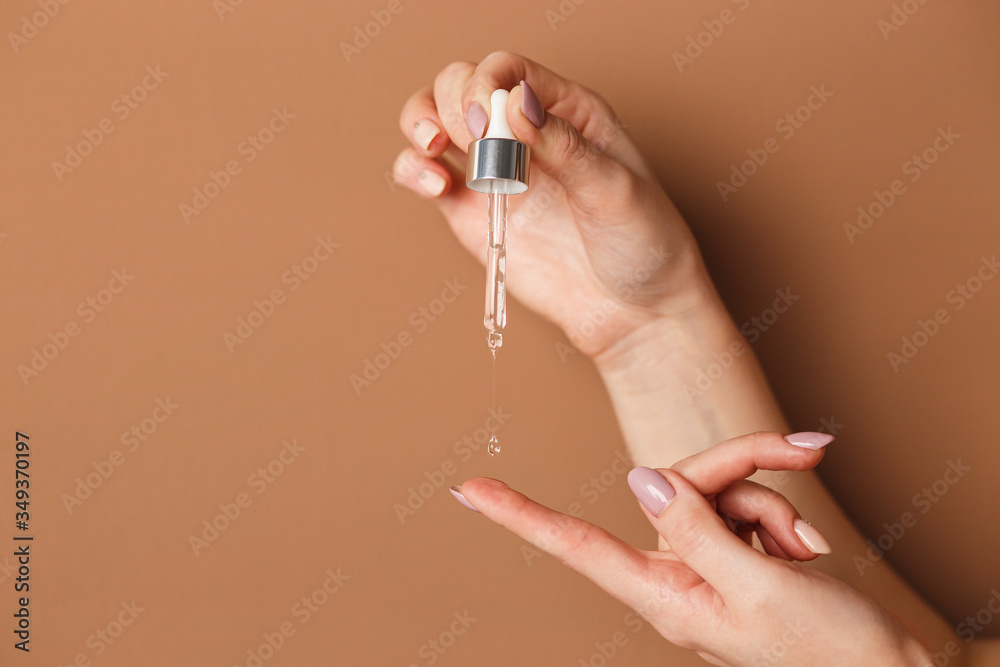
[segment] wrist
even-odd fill
[[[887,655],[883,655],[877,664],[885,664],[898,665],[902,667],[934,667],[936,663],[931,644],[924,633],[914,623],[892,611],[886,611],[889,634],[895,638],[891,645],[892,649]],[[948,667],[966,667],[967,663],[964,655],[953,655],[948,657]]]
[[[657,304],[644,308],[644,317],[637,319],[637,324],[623,332],[621,336],[590,357],[604,380],[617,377],[641,379],[652,371],[659,371],[671,368],[681,371],[691,359],[683,354],[707,339],[714,340],[727,335],[738,335],[726,310],[699,256],[697,252],[685,254],[671,273],[670,282],[681,287]]]
[[[785,431],[787,427],[749,343],[741,336],[703,268],[694,273],[685,292],[672,302],[671,309],[634,328],[592,358],[609,393],[626,440],[637,464],[667,465],[729,438],[758,430]]]

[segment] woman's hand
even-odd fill
[[[412,146],[401,153],[393,168],[396,181],[435,201],[466,250],[485,262],[486,197],[465,187],[466,150],[470,142],[482,137],[491,114],[504,113],[516,137],[531,148],[530,187],[525,194],[511,197],[507,258],[509,291],[526,305],[557,324],[580,350],[593,358],[649,322],[678,315],[715,295],[688,229],[628,137],[610,106],[594,93],[521,56],[500,52],[491,54],[480,63],[456,62],[441,70],[433,85],[419,90],[405,103],[399,125]],[[512,90],[506,109],[490,109],[490,93],[497,88]]]
[[[635,468],[629,475],[629,484],[660,537],[660,551],[645,551],[632,547],[592,524],[545,508],[495,480],[476,478],[453,490],[461,502],[556,557],[641,614],[662,636],[718,665],[879,665],[931,665],[927,652],[904,626],[876,603],[848,585],[791,560],[809,560],[830,549],[817,531],[803,522],[789,502],[777,492],[744,479],[758,470],[809,470],[818,464],[831,437],[813,432],[784,437],[773,433],[757,433],[729,440],[682,461],[670,469]],[[767,555],[751,547],[751,533],[756,532]]]
[[[514,134],[531,148],[530,187],[526,193],[510,197],[511,212],[508,225],[507,282],[511,295],[564,330],[571,343],[594,361],[607,386],[635,461],[674,461],[737,434],[757,430],[787,429],[752,353],[730,351],[742,339],[711,283],[690,230],[673,206],[609,105],[592,91],[518,55],[498,51],[477,64],[459,61],[443,68],[433,83],[412,95],[402,110],[399,127],[412,145],[401,152],[393,167],[394,180],[436,203],[462,245],[483,263],[486,255],[487,197],[465,187],[468,144],[482,136],[491,114],[504,113]],[[506,109],[490,110],[490,95],[497,88],[511,89]],[[725,359],[726,375],[720,381],[711,367]],[[712,373],[712,387],[704,388],[705,373]]]

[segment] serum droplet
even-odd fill
[[[490,439],[487,450],[490,455],[494,456],[500,452],[501,446],[496,436],[494,434]]]

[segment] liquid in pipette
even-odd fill
[[[508,195],[492,191],[488,196],[487,274],[484,324],[488,332],[487,342],[490,350],[495,356],[497,348],[502,347],[502,333],[506,319],[505,296],[506,225]]]
[[[500,453],[501,447],[495,432],[496,424],[494,420],[491,420],[491,429],[492,427],[491,437],[487,447],[487,450],[491,457]],[[495,385],[496,375],[496,352],[494,348],[493,352],[492,389],[492,405],[493,409],[491,414],[496,415]]]
[[[487,274],[486,297],[484,324],[488,332],[487,342],[492,354],[492,400],[494,415],[496,407],[495,395],[496,361],[496,350],[502,346],[502,332],[506,319],[505,296],[506,223],[508,198],[506,194],[492,190],[488,196]],[[493,457],[500,452],[501,446],[496,436],[494,423],[487,451]]]

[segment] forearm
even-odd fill
[[[701,285],[687,308],[672,317],[648,324],[594,359],[608,390],[635,464],[661,468],[727,439],[755,431],[788,432],[789,429],[752,350],[740,334],[705,275],[694,282]],[[806,518],[814,522],[835,548],[833,554],[817,560],[816,567],[852,585],[915,626],[922,641],[934,650],[956,640],[955,631],[882,560],[859,571],[854,556],[864,556],[869,546],[814,473],[759,473],[753,479],[783,493]]]

